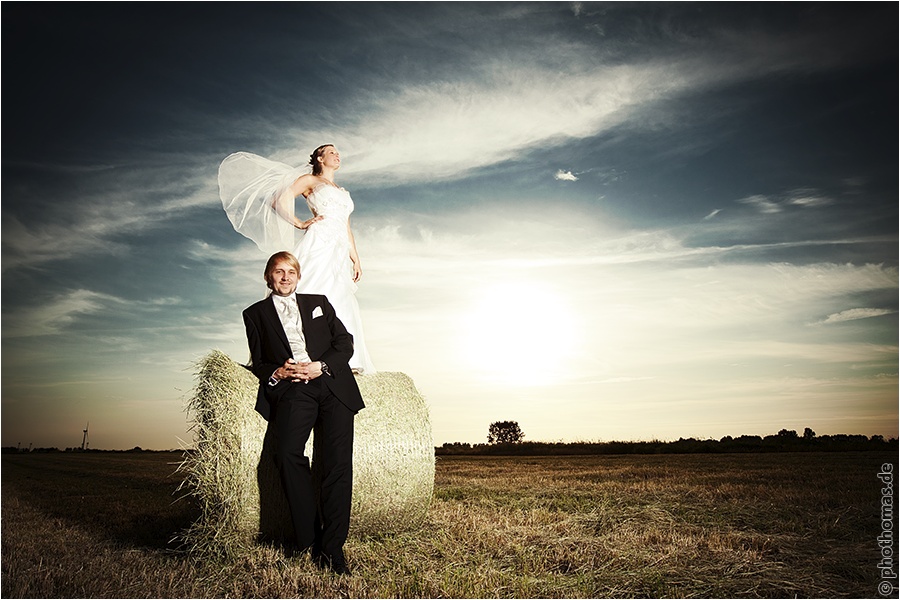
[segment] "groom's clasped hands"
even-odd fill
[[[289,379],[294,383],[302,381],[305,383],[322,375],[322,369],[321,362],[316,361],[312,362],[296,362],[293,358],[289,358],[285,362],[275,373],[274,376],[279,379]]]

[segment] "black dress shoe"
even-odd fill
[[[333,572],[338,575],[344,575],[351,576],[352,574],[345,560],[342,558],[339,560],[336,559],[331,561],[331,565],[330,567]]]
[[[316,564],[323,569],[329,570],[338,575],[352,575],[343,553],[332,555],[321,553],[313,557]]]

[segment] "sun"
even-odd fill
[[[472,306],[462,317],[464,325],[461,329],[461,342],[473,368],[481,378],[504,383],[523,385],[543,385],[554,381],[565,373],[568,359],[576,352],[577,324],[569,303],[564,296],[549,285],[535,282],[495,283],[479,291]]]

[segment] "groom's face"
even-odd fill
[[[293,294],[296,288],[299,278],[299,274],[295,267],[288,261],[279,261],[274,266],[270,272],[270,285],[274,293],[280,296],[287,296]]]

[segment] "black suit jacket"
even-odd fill
[[[323,361],[329,366],[332,376],[323,374],[320,378],[339,401],[355,413],[365,407],[354,376],[349,366],[349,361],[353,354],[353,338],[336,315],[332,306],[324,295],[296,294],[308,353],[312,361]],[[260,381],[256,409],[267,421],[270,416],[270,404],[279,398],[290,385],[305,385],[283,380],[273,387],[268,384],[270,377],[292,354],[289,342],[276,310],[273,299],[269,297],[245,309],[243,315],[251,356],[250,368]]]

